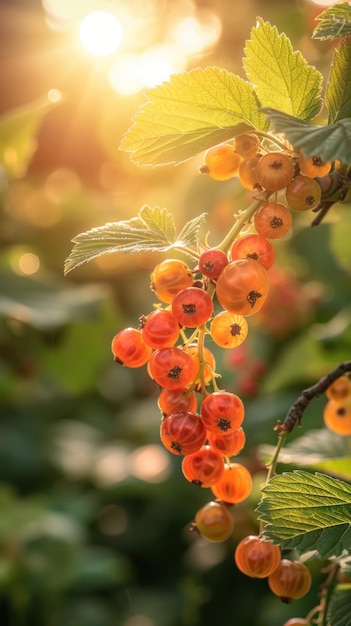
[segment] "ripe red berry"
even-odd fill
[[[224,471],[224,464],[222,456],[219,452],[207,445],[203,445],[196,453],[185,455],[182,462],[182,472],[186,479],[197,486],[207,488],[218,482]]]
[[[224,473],[219,481],[211,487],[212,493],[220,500],[225,503],[234,504],[244,501],[250,494],[252,489],[252,478],[250,473],[246,467],[239,463],[230,463],[229,465],[225,465]]]
[[[240,155],[236,153],[231,145],[226,143],[222,143],[209,149],[205,154],[204,165],[200,169],[200,173],[205,173],[215,180],[220,181],[225,181],[231,179],[236,175],[241,159]]]
[[[225,252],[216,248],[212,248],[205,251],[201,254],[199,261],[199,270],[202,274],[208,278],[213,279],[217,279],[223,269],[228,263],[228,258]]]
[[[194,412],[182,411],[170,415],[164,418],[161,423],[160,432],[160,437],[163,444],[167,450],[176,455],[186,455],[194,453],[204,445],[206,438],[206,430],[200,415]]]
[[[192,285],[193,283],[193,276],[192,272],[185,262],[175,259],[166,259],[156,266],[150,276],[151,282],[150,287],[161,301],[168,304],[172,302],[174,296],[181,290]]]
[[[211,501],[206,504],[200,509],[197,511],[193,528],[197,530],[202,537],[211,542],[222,542],[229,538],[232,534],[234,525],[233,518],[227,506],[219,502]]]
[[[271,591],[281,599],[285,603],[289,603],[293,600],[305,596],[311,587],[312,579],[309,569],[302,563],[298,561],[293,561],[286,559],[282,559],[278,567],[268,578],[268,583]]]
[[[122,330],[115,335],[112,340],[111,347],[112,352],[116,361],[117,362],[128,367],[135,368],[145,365],[151,356],[152,350],[150,346],[146,345],[140,330],[129,327]]]
[[[276,152],[270,152],[260,158],[256,167],[255,172],[258,184],[263,188],[270,191],[277,191],[285,188],[293,178],[294,172],[294,166],[292,160],[282,153]]]
[[[245,317],[228,311],[222,311],[213,318],[210,327],[210,332],[213,340],[216,344],[225,349],[231,349],[241,345],[246,338],[248,333],[248,324]]]
[[[168,389],[184,389],[193,381],[196,374],[196,368],[193,360],[190,355],[180,348],[174,347],[169,347],[154,351],[149,360],[148,366],[148,370],[151,377],[159,386]]]
[[[210,296],[203,289],[195,287],[189,287],[182,290],[176,294],[172,302],[172,312],[182,326],[191,328],[195,328],[204,324],[209,320],[213,312],[213,302]]]
[[[197,400],[195,392],[184,389],[163,389],[160,393],[158,399],[158,406],[164,417],[173,413],[183,411],[195,412],[197,409]]]
[[[241,157],[246,158],[251,158],[256,156],[258,152],[260,144],[259,138],[256,134],[243,133],[243,134],[236,136],[233,143],[234,149]]]
[[[342,375],[337,379],[327,388],[326,393],[327,398],[338,401],[343,400],[350,396],[351,396],[351,380],[347,375]]]
[[[317,181],[309,177],[300,175],[298,176],[290,182],[286,189],[286,200],[291,209],[298,211],[302,211],[311,210],[317,207],[320,203],[322,192],[321,188]]]
[[[275,202],[265,202],[261,206],[255,214],[254,219],[254,225],[256,230],[260,235],[269,239],[276,239],[282,237],[289,232],[292,224],[292,218],[291,211],[283,204]]]
[[[238,427],[237,429],[233,431],[228,434],[224,433],[222,434],[209,431],[207,433],[207,440],[210,446],[215,449],[224,457],[229,458],[236,455],[240,453],[244,446],[246,441],[245,433],[242,427]]]
[[[332,165],[330,161],[325,161],[320,155],[316,155],[311,157],[306,157],[302,154],[300,154],[298,159],[298,163],[300,168],[301,174],[313,178],[318,177],[322,177],[328,174],[330,170]]]
[[[210,349],[203,345],[202,352],[202,356],[200,360],[199,347],[197,344],[190,344],[184,348],[187,353],[192,357],[196,370],[196,375],[194,379],[195,388],[203,381],[207,386],[212,380],[215,372],[216,366],[216,361],[214,355]]]
[[[240,163],[238,172],[239,178],[241,184],[244,188],[249,190],[253,190],[259,186],[257,181],[256,172],[256,167],[260,158],[261,157],[249,157],[251,158],[246,158]]]
[[[281,554],[280,547],[268,541],[263,541],[259,536],[253,535],[249,535],[240,541],[237,546],[234,553],[234,560],[239,570],[246,575],[255,578],[266,578],[276,570],[280,563],[281,559]]]
[[[141,330],[145,343],[155,349],[173,346],[176,342],[179,336],[180,329],[178,321],[171,311],[163,309],[153,311],[144,319],[142,319],[142,326]]]
[[[223,308],[233,313],[247,316],[256,313],[262,306],[267,296],[269,283],[267,272],[261,264],[251,259],[238,259],[228,264],[224,269],[218,278],[216,290],[217,299]]]
[[[339,401],[331,399],[325,405],[323,413],[323,419],[326,426],[330,431],[343,436],[351,435],[351,395],[344,399]]]
[[[239,397],[232,393],[224,391],[219,391],[207,395],[204,399],[201,406],[201,415],[207,430],[219,434],[227,433],[228,434],[236,430],[242,424],[244,417],[244,407],[243,403]]]
[[[232,247],[231,252],[232,260],[249,258],[247,259],[253,259],[261,263],[267,271],[273,264],[275,257],[275,252],[272,243],[266,238],[258,234],[248,234],[235,241]]]

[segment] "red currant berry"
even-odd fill
[[[160,393],[158,399],[158,406],[164,417],[176,412],[184,411],[195,412],[197,409],[197,399],[195,393],[191,391],[182,389],[163,389]]]
[[[197,486],[207,488],[216,483],[221,477],[224,471],[224,464],[223,459],[220,453],[208,445],[205,445],[195,453],[184,456],[182,463],[182,472],[186,479]]]
[[[297,618],[292,618],[285,622],[284,622],[283,626],[309,626],[310,624],[311,623],[306,620],[307,619],[295,617]]]
[[[222,542],[229,538],[232,534],[234,525],[232,516],[227,506],[226,507],[223,503],[211,501],[203,506],[196,514],[195,519],[195,523],[193,528],[197,530],[202,537],[211,542]]]
[[[211,487],[212,492],[216,498],[225,503],[234,504],[244,501],[250,494],[252,489],[252,478],[250,473],[246,467],[239,463],[230,463],[229,465],[225,465],[224,473],[219,481]]]
[[[340,401],[329,399],[324,408],[323,415],[323,419],[326,426],[330,431],[343,436],[351,435],[351,395]]]
[[[318,206],[320,202],[322,193],[321,188],[317,181],[312,178],[300,175],[290,182],[286,189],[286,200],[291,209],[298,211],[312,210]]]
[[[184,349],[192,358],[194,362],[196,370],[196,376],[194,379],[195,388],[203,380],[207,386],[212,380],[216,367],[216,361],[213,353],[205,345],[202,350],[202,356],[200,360],[199,347],[197,344],[190,344]]]
[[[247,259],[253,259],[261,263],[267,271],[273,264],[275,257],[275,252],[272,243],[266,238],[258,234],[249,234],[242,237],[233,244],[231,251],[232,260],[249,258]]]
[[[242,427],[240,427],[228,434],[223,433],[223,434],[207,431],[207,440],[209,444],[212,448],[217,450],[223,457],[229,458],[238,454],[239,454],[244,447],[246,440],[245,432]]]
[[[205,251],[201,254],[199,261],[199,270],[202,274],[208,278],[213,279],[217,279],[223,269],[228,263],[228,258],[225,252],[221,250],[213,248]]]
[[[263,188],[270,191],[277,191],[285,188],[293,178],[294,172],[294,165],[290,158],[279,152],[271,152],[261,157],[257,164],[255,172],[258,184]]]
[[[193,283],[193,275],[186,263],[176,259],[168,259],[163,261],[155,267],[154,271],[150,274],[151,282],[150,286],[160,300],[168,304],[172,302],[174,296],[181,290],[192,285]]]
[[[225,349],[231,349],[241,345],[246,338],[248,333],[248,324],[245,317],[228,311],[220,311],[213,319],[210,326],[210,332],[213,340],[216,344]]]
[[[176,455],[187,455],[198,451],[204,445],[206,438],[206,430],[200,415],[194,412],[182,411],[170,415],[164,418],[161,423],[160,432],[160,437],[163,444],[167,450]]]
[[[252,158],[247,158],[240,163],[238,175],[241,184],[244,188],[249,190],[253,190],[259,186],[257,181],[256,172],[256,167],[260,158],[261,157],[250,157]]]
[[[290,211],[284,204],[273,202],[268,202],[261,205],[261,206],[255,214],[254,219],[254,225],[256,230],[260,235],[269,239],[274,239],[282,237],[289,232],[292,224],[292,216]]]
[[[155,310],[148,315],[145,319],[142,319],[142,326],[141,330],[145,343],[155,349],[173,346],[176,342],[179,336],[180,328],[177,319],[170,310]]]
[[[312,579],[310,572],[304,564],[298,561],[293,561],[286,559],[282,559],[278,567],[268,578],[268,584],[272,592],[280,598],[285,603],[289,603],[293,600],[305,596],[311,587]]]
[[[218,279],[216,289],[217,298],[222,307],[232,313],[248,316],[257,312],[263,304],[267,296],[269,283],[267,272],[261,264],[251,259],[238,259],[228,264],[224,269]]]
[[[298,162],[301,173],[306,176],[313,178],[318,177],[322,177],[328,174],[330,170],[332,165],[330,161],[325,161],[320,155],[316,155],[312,157],[306,157],[300,153],[299,157]]]
[[[280,563],[281,559],[281,554],[280,547],[268,541],[263,541],[259,536],[253,535],[249,535],[240,541],[235,550],[234,555],[235,562],[239,570],[246,575],[255,578],[266,578],[276,570]]]
[[[213,302],[210,296],[202,289],[195,287],[189,287],[182,290],[176,294],[172,302],[172,312],[182,326],[190,328],[195,328],[206,323],[213,313]]]
[[[338,401],[346,400],[344,399],[348,398],[351,394],[351,380],[347,375],[342,375],[337,379],[327,388],[326,392],[326,396],[330,399]]]
[[[150,346],[146,345],[140,330],[129,327],[118,332],[113,338],[111,345],[111,349],[116,362],[131,368],[136,368],[145,365],[149,360],[153,351]]]
[[[219,391],[207,395],[204,399],[201,406],[201,415],[207,430],[219,434],[234,432],[242,423],[244,418],[244,407],[243,403],[239,397],[232,393],[224,391]]]
[[[196,374],[196,368],[193,360],[190,355],[180,348],[174,347],[169,347],[154,351],[149,360],[148,366],[148,370],[151,377],[159,386],[168,389],[184,389],[193,381]]]
[[[233,144],[234,149],[239,155],[245,159],[255,157],[257,154],[259,149],[260,143],[259,137],[254,134],[244,133],[235,137]]]
[[[205,173],[215,180],[220,181],[225,181],[234,177],[237,173],[241,158],[234,150],[230,144],[223,143],[209,149],[205,154],[205,163],[200,169],[200,173]]]

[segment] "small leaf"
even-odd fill
[[[340,556],[343,552],[350,553],[351,537],[351,485],[347,483],[324,474],[313,474],[303,471],[298,470],[278,475],[272,478],[263,489],[263,496],[258,507],[259,518],[265,523],[264,535],[269,539],[280,544],[283,549],[296,549],[298,553],[303,554],[312,550],[318,552],[321,558],[329,558],[333,556]]]
[[[339,48],[335,50],[334,57],[329,76],[326,89],[325,102],[329,112],[328,124],[332,124],[339,120],[351,117],[351,78],[349,69],[351,65],[351,43],[348,41],[342,41]]]
[[[335,124],[323,126],[312,125],[280,111],[269,108],[261,109],[269,118],[275,131],[284,134],[289,141],[295,148],[299,148],[307,157],[313,156],[317,154],[322,156],[326,161],[338,159],[346,163],[351,163],[351,118],[338,120]]]
[[[167,252],[171,250],[179,250],[197,258],[197,243],[198,229],[206,220],[206,214],[202,214],[187,224],[177,238],[172,215],[167,210],[157,207],[151,208],[145,205],[140,211],[138,217],[129,220],[110,223],[104,225],[79,234],[72,240],[74,244],[71,253],[66,260],[64,270],[65,274],[85,263],[103,255],[119,252],[132,254],[146,252]],[[193,247],[193,251],[189,248]]]
[[[271,107],[283,111],[300,119],[311,119],[319,113],[322,103],[321,98],[322,76],[314,67],[309,66],[299,51],[294,52],[290,41],[284,33],[278,34],[276,27],[272,27],[269,23],[259,19],[255,28],[252,29],[251,38],[246,44],[245,51],[246,56],[243,61],[245,71],[248,78],[254,86],[258,99],[263,107]]]
[[[328,608],[328,624],[331,626],[351,626],[351,589],[349,585],[348,588],[343,588],[341,584],[333,591]]]
[[[332,39],[336,39],[347,36],[351,34],[351,8],[350,4],[345,2],[346,3],[339,3],[323,11],[317,18],[320,23],[318,25],[313,31],[312,38],[321,40]]]
[[[40,99],[7,112],[0,117],[0,163],[5,169],[8,175],[17,176],[22,176],[26,171],[28,164],[34,153],[37,147],[36,140],[36,134],[41,123],[46,114],[53,105],[46,97]]]
[[[223,69],[216,67],[209,67],[204,69],[199,68],[170,77],[170,82],[166,82],[148,91],[146,95],[148,100],[135,116],[133,124],[124,137],[121,144],[122,149],[132,154],[132,158],[137,164],[156,165],[182,162],[216,144],[229,140],[239,133],[255,128],[266,129],[267,123],[258,111],[258,104],[252,86],[241,78]]]

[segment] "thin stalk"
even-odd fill
[[[267,192],[267,197],[265,198],[257,199],[249,205],[246,210],[242,212],[227,234],[217,248],[225,252],[227,252],[231,245],[236,239],[245,223],[247,223],[255,213],[263,202],[267,201],[272,192]]]

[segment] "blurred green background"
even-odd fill
[[[7,626],[209,626],[213,624],[247,626],[278,626],[294,615],[303,616],[316,602],[319,572],[316,564],[316,583],[306,598],[286,607],[268,592],[266,581],[247,580],[233,565],[233,550],[238,539],[258,529],[254,511],[265,474],[257,446],[275,443],[274,423],[283,418],[300,391],[350,356],[350,270],[351,266],[349,206],[335,206],[321,225],[312,230],[310,215],[294,215],[293,236],[275,244],[277,261],[271,272],[271,292],[261,314],[250,320],[249,336],[242,348],[222,354],[213,345],[225,388],[240,394],[245,401],[247,446],[240,458],[255,475],[255,489],[248,502],[234,508],[235,529],[233,538],[224,544],[209,544],[188,530],[197,509],[211,498],[206,490],[198,490],[183,479],[178,456],[173,458],[160,446],[157,390],[144,369],[129,371],[113,363],[110,347],[112,336],[126,325],[137,325],[139,316],[152,310],[153,296],[149,288],[149,275],[161,255],[103,257],[63,277],[63,266],[75,234],[105,223],[133,217],[143,204],[157,205],[173,211],[178,225],[206,210],[213,245],[226,233],[236,210],[251,201],[236,180],[219,184],[197,174],[203,156],[175,167],[137,168],[118,147],[135,111],[145,101],[143,90],[174,72],[215,63],[243,76],[241,64],[245,42],[258,14],[287,33],[296,47],[327,76],[334,46],[309,39],[322,6],[303,0],[259,1],[202,0],[105,0],[0,0],[0,163],[0,625]],[[83,16],[95,9],[113,10],[120,18],[125,33],[120,48],[108,56],[93,56],[80,42],[76,32]],[[303,432],[322,428],[323,397],[312,404],[304,417]]]

